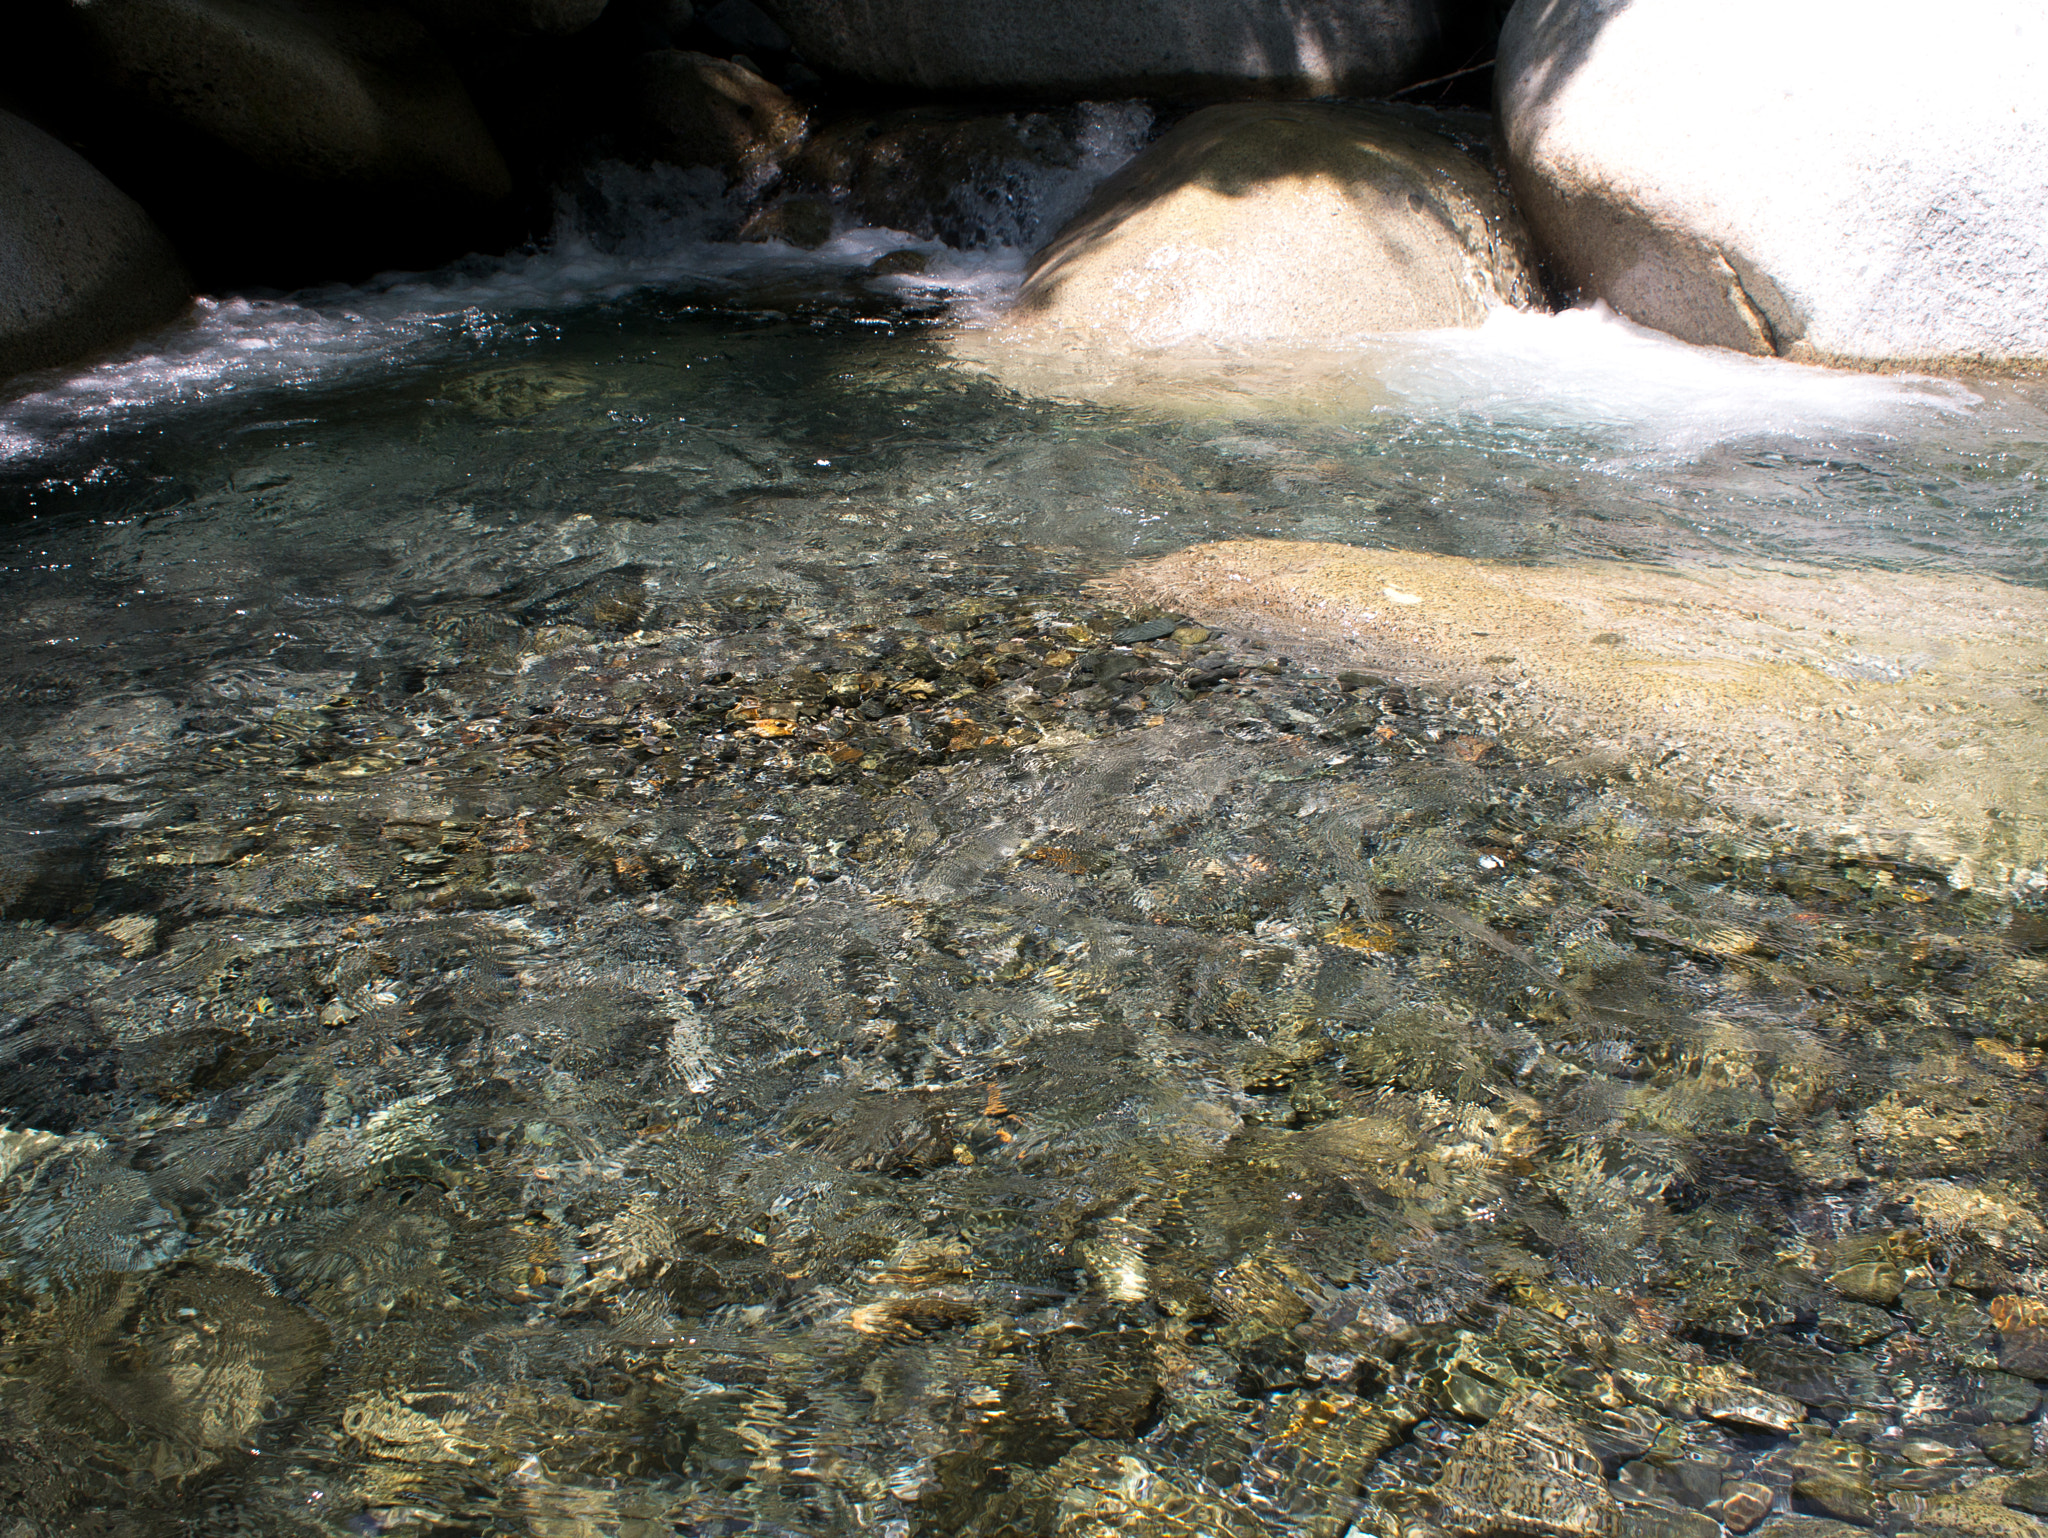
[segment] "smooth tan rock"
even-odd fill
[[[1753,0],[1517,0],[1499,38],[1496,99],[1518,201],[1562,280],[1639,322],[1690,341],[1847,366],[1999,367],[2048,361],[2048,114],[2040,109],[2048,67],[2048,13],[2034,0],[1962,0],[1933,14]]]
[[[1059,98],[1375,95],[1410,81],[1440,37],[1439,6],[1431,0],[763,0],[763,7],[787,33],[805,59],[821,69],[878,85],[925,91]]]
[[[1533,287],[1525,237],[1486,170],[1449,140],[1388,113],[1359,108],[1284,104],[1211,107],[1189,119],[1103,184],[1077,217],[1034,257],[1016,305],[1019,327],[1112,339],[1129,346],[1266,344],[1319,345],[1371,333],[1477,325],[1493,305],[1525,300]]]
[[[1875,1491],[1868,1484],[1858,1484],[1838,1477],[1810,1476],[1795,1480],[1791,1490],[1798,1501],[1833,1518],[1868,1528],[1876,1525],[1886,1511]]]
[[[2048,1379],[2048,1304],[2035,1297],[2008,1295],[1994,1300],[1991,1306],[1991,1319],[1998,1332],[2000,1366],[2006,1370],[2037,1381]]]
[[[1904,1289],[1904,1273],[1896,1263],[1885,1261],[1867,1261],[1843,1268],[1828,1279],[1838,1294],[1853,1300],[1888,1307],[1896,1301]]]
[[[1742,1533],[1754,1528],[1772,1508],[1777,1494],[1769,1486],[1753,1481],[1732,1481],[1724,1486],[1720,1499],[1708,1508],[1730,1531]]]
[[[63,144],[17,117],[0,112],[0,379],[26,369],[64,364],[126,340],[174,317],[189,304],[190,284],[171,245],[136,204]]]
[[[803,142],[807,119],[803,108],[779,88],[738,63],[684,50],[670,49],[641,56],[637,79],[642,148],[654,158],[679,165],[715,167],[739,185],[757,186],[771,178]]]
[[[1128,569],[1111,584],[1120,595],[1209,622],[1266,633],[1332,668],[1361,668],[1495,694],[1522,752],[1600,756],[1742,814],[1789,820],[1837,846],[1931,864],[1959,885],[2039,889],[2048,860],[2048,712],[2038,688],[2048,657],[2048,594],[1986,578],[1815,569],[1675,571],[1606,561],[1539,567],[1312,543],[1250,541],[1209,544]]]
[[[1369,335],[1479,324],[1495,306],[1530,303],[1536,290],[1528,238],[1485,167],[1445,137],[1395,112],[1314,104],[1237,104],[1197,112],[1102,184],[1077,216],[1035,256],[1014,306],[996,325],[956,337],[955,355],[1024,391],[1112,398],[1135,360],[1173,388],[1241,366],[1271,362],[1315,376],[1345,367],[1347,349]]]

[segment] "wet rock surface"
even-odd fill
[[[894,113],[845,117],[820,125],[788,168],[792,185],[833,198],[856,223],[898,230],[958,247],[1012,246],[1029,251],[1040,245],[1076,211],[1094,163],[1111,170],[1113,161],[1137,149],[1152,120],[1152,109],[1133,104],[1114,109],[1095,105],[993,114],[970,106],[914,108]],[[1046,198],[1047,184],[1062,176],[1076,183],[1075,194]]]
[[[647,156],[680,166],[713,166],[737,186],[756,188],[777,175],[802,142],[808,118],[804,107],[744,65],[677,48],[649,52],[636,61],[629,88],[637,101],[632,141]]]

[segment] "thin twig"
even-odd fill
[[[1452,72],[1415,83],[1396,91],[1389,93],[1388,99],[1400,96],[1432,86],[1448,82],[1479,71],[1493,67],[1496,60],[1490,59],[1478,64],[1468,66]]]

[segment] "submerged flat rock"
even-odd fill
[[[1483,1429],[1471,1436],[1447,1464],[1437,1488],[1442,1526],[1457,1538],[1481,1538],[1505,1532],[1533,1538],[1570,1538],[1613,1531],[1616,1522],[1615,1503],[1603,1477],[1600,1461],[1556,1398],[1540,1390],[1523,1390],[1509,1399]]]
[[[2048,657],[2048,594],[1986,578],[1797,567],[1663,569],[1614,561],[1532,568],[1451,556],[1363,550],[1329,543],[1236,541],[1207,544],[1127,570],[1114,584],[1128,597],[1281,638],[1327,667],[1372,667],[1497,695],[1516,735],[1574,754],[1604,755],[1748,814],[1787,819],[1847,846],[1933,865],[1958,885],[2039,886],[2048,852],[2048,714],[2038,689]]]

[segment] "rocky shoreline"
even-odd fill
[[[1678,0],[1525,0],[1505,16],[1492,4],[1224,4],[893,0],[564,0],[27,0],[0,82],[8,175],[0,196],[0,374],[79,361],[176,317],[181,293],[359,279],[537,239],[579,168],[603,158],[702,171],[732,200],[731,236],[813,247],[860,223],[959,244],[1014,243],[1039,250],[1013,322],[991,345],[1031,353],[1049,330],[1070,347],[1148,356],[1245,344],[1264,354],[1340,344],[1357,335],[1476,324],[1489,307],[1599,301],[1684,340],[1850,367],[1975,372],[2036,368],[2048,354],[2048,243],[2034,215],[2048,193],[2048,127],[2034,111],[2048,27],[2011,0],[1973,0],[1940,37],[1942,93],[1917,88],[1930,68],[1901,33],[1857,28],[1854,68],[1814,63],[1840,38],[1809,18],[1758,73],[1741,38],[1778,29],[1759,0],[1738,16],[1709,15]],[[1018,179],[1089,158],[1077,101],[1139,100],[1160,138],[1064,230],[1034,218]],[[127,254],[120,305],[87,247]],[[1414,113],[1414,103],[1479,107],[1491,89],[1492,117]]]

